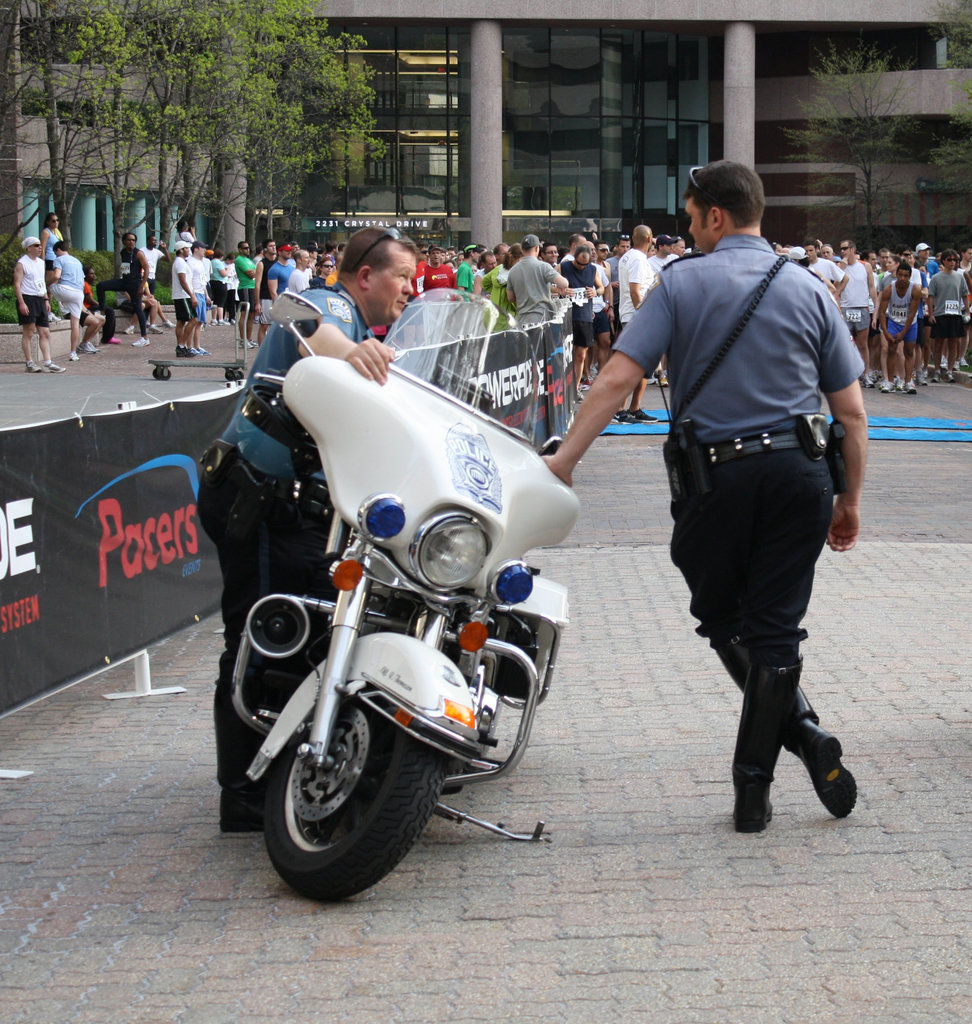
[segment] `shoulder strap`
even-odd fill
[[[756,289],[748,306],[733,330],[709,364],[686,395],[679,409],[679,418],[683,417],[687,408],[695,399],[702,388],[728,353],[750,319],[762,298],[771,281],[779,271],[790,259],[785,255],[781,255]]]

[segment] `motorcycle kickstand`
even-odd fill
[[[517,833],[506,829],[503,823],[495,824],[480,819],[439,802],[436,806],[434,813],[439,816],[459,824],[469,822],[495,834],[500,835],[511,840],[531,842],[551,842],[551,836],[544,832],[545,822],[538,821],[532,833]]]

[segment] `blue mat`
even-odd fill
[[[922,417],[872,417],[869,421],[868,437],[872,440],[890,440],[972,442],[972,420],[940,420]],[[609,424],[602,433],[606,435],[666,435],[668,431],[668,415],[665,409],[647,410],[661,421],[656,424]]]

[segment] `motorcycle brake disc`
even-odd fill
[[[370,731],[367,718],[359,708],[351,706],[343,710],[334,727],[329,753],[334,760],[333,766],[327,769],[315,765],[308,761],[295,760],[291,773],[290,787],[295,812],[300,819],[319,821],[334,813],[347,799],[357,784],[366,762],[370,744]]]

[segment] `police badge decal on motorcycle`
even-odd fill
[[[459,492],[471,498],[495,513],[502,513],[502,480],[483,434],[474,433],[463,425],[458,424],[450,428],[446,437],[446,448],[454,485]]]

